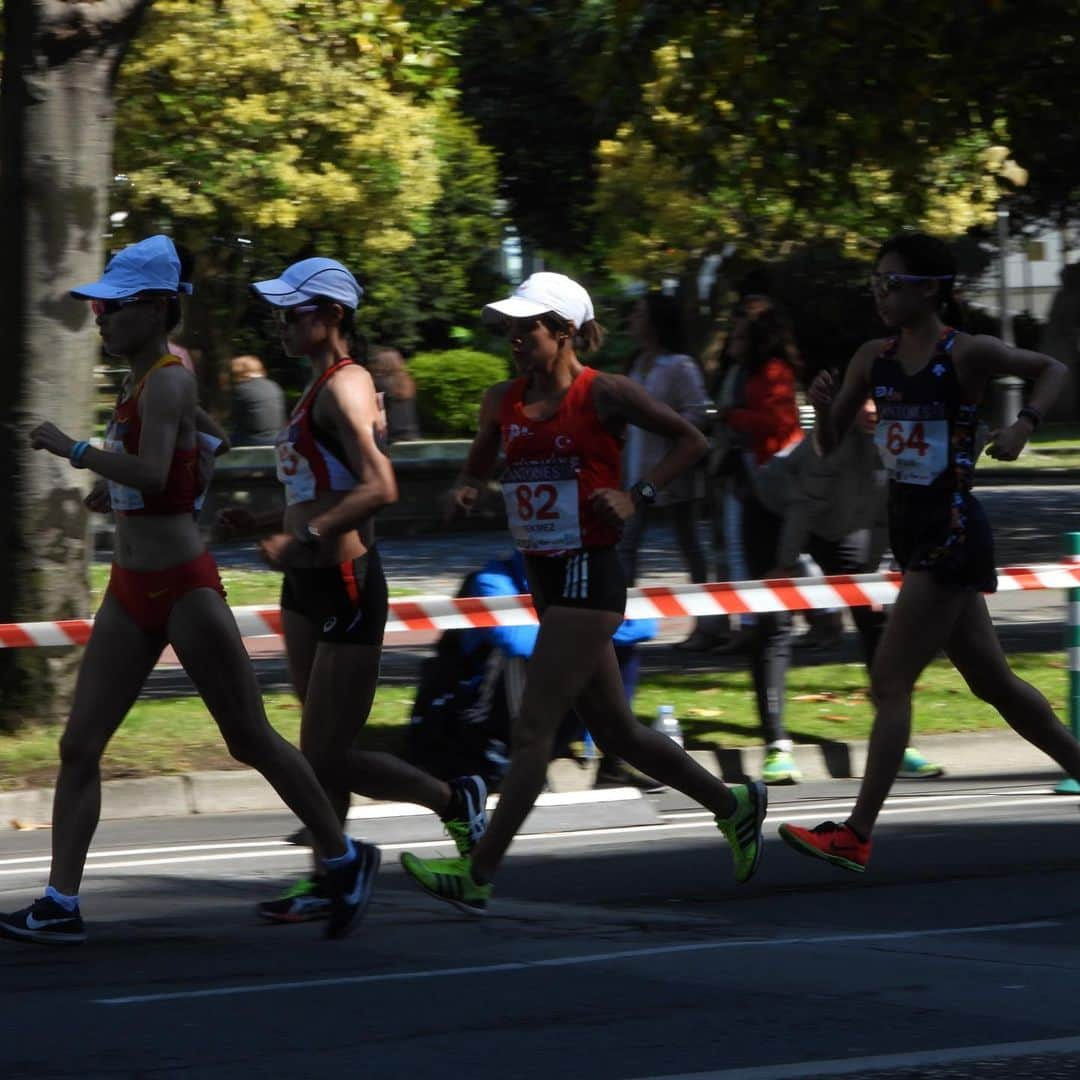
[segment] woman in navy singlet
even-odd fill
[[[994,337],[963,334],[945,321],[956,307],[951,295],[957,267],[945,243],[915,232],[899,234],[881,247],[870,282],[879,314],[893,333],[864,344],[856,353],[835,396],[832,376],[823,371],[810,387],[822,446],[828,452],[851,424],[868,396],[874,396],[878,414],[875,442],[890,478],[889,527],[893,551],[904,571],[902,587],[872,662],[871,689],[876,708],[865,773],[854,810],[845,823],[826,822],[812,829],[783,824],[779,834],[798,851],[854,871],[864,871],[870,857],[872,829],[900,765],[911,729],[911,698],[918,675],[943,649],[974,693],[993,706],[1020,735],[1056,760],[1068,774],[1080,779],[1080,747],[1040,692],[1012,673],[996,635],[983,594],[997,589],[992,534],[984,513],[972,491],[978,410],[994,377],[1011,374],[1033,382],[1029,400],[1012,424],[994,433],[986,452],[1000,460],[1015,460],[1065,383],[1065,366],[1041,353],[1010,348]]]
[[[459,851],[468,852],[485,828],[486,785],[481,777],[435,778],[391,754],[359,750],[352,745],[367,720],[376,692],[389,592],[374,538],[374,514],[398,498],[393,468],[379,441],[381,423],[372,375],[352,357],[353,318],[364,291],[345,265],[328,258],[309,258],[287,267],[280,278],[254,283],[253,288],[276,312],[286,355],[310,358],[313,376],[277,440],[277,474],[285,493],[285,508],[258,518],[245,508],[231,507],[218,517],[224,534],[236,537],[263,527],[277,530],[260,544],[268,564],[283,572],[282,623],[293,686],[303,705],[301,748],[310,760],[344,823],[352,793],[419,804],[439,814]],[[333,902],[317,861],[313,872],[277,898],[257,904],[258,915],[270,923],[289,924],[327,918]]]
[[[472,914],[483,914],[492,892],[491,881],[509,845],[541,793],[558,723],[572,707],[604,750],[708,807],[731,846],[737,882],[749,880],[758,865],[767,793],[762,783],[726,787],[667,737],[637,722],[627,703],[611,638],[625,616],[626,585],[616,548],[624,524],[641,504],[651,504],[657,492],[703,457],[707,444],[698,429],[627,377],[599,372],[579,362],[578,351],[598,347],[601,335],[587,290],[563,275],[543,272],[532,275],[511,296],[484,309],[505,324],[519,377],[492,387],[485,396],[466,467],[452,494],[452,506],[468,513],[494,469],[501,448],[506,458],[502,486],[511,533],[523,554],[540,628],[512,738],[511,761],[489,829],[468,857],[425,860],[405,852],[401,863],[427,892]],[[620,473],[623,436],[629,422],[670,440],[668,452],[628,491],[622,489]]]
[[[198,409],[195,379],[168,350],[167,335],[180,321],[179,293],[192,291],[171,239],[156,235],[124,249],[109,262],[101,279],[73,290],[72,296],[90,301],[106,352],[127,362],[131,369],[102,449],[74,440],[48,422],[32,431],[32,444],[103,478],[86,502],[91,510],[116,514],[113,570],[84,655],[60,749],[61,762],[53,808],[52,861],[46,895],[20,911],[0,916],[0,935],[48,944],[73,945],[86,940],[78,894],[87,854],[98,821],[101,795],[100,761],[108,742],[125,717],[166,645],[171,645],[219,727],[234,758],[259,770],[310,829],[324,854],[333,900],[328,936],[342,935],[363,907],[355,890],[366,858],[347,839],[308,762],[267,721],[255,675],[194,514],[201,500],[198,472],[200,433],[209,419]]]

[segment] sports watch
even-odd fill
[[[657,493],[655,485],[643,479],[635,483],[629,491],[634,500],[648,506],[652,506],[656,502]]]

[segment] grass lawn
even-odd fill
[[[281,574],[270,570],[240,570],[221,568],[221,578],[227,592],[230,606],[265,605],[277,605],[280,598]],[[92,611],[98,607],[108,581],[109,565],[94,562],[90,568],[90,594]],[[419,590],[406,588],[390,587],[390,597],[419,595]]]
[[[103,776],[115,778],[234,767],[209,716],[198,699],[187,698],[138,702],[111,743],[103,763]],[[675,706],[689,748],[752,745],[760,740],[747,673],[671,673],[644,679],[634,703],[637,714],[648,723],[661,703]],[[789,673],[787,724],[796,743],[866,738],[872,720],[861,664],[797,667]],[[943,661],[928,668],[919,684],[915,712],[915,731],[922,734],[998,729],[1004,725],[990,708],[972,698],[958,675]],[[31,730],[12,736],[0,736],[0,789],[52,784],[55,775],[57,728]],[[405,747],[408,717],[414,693],[412,686],[386,686],[380,690],[363,739],[365,746],[401,751]],[[1061,715],[1066,698],[1067,678],[1064,659],[1054,654],[1016,654],[1010,658],[1016,672],[1040,688]],[[291,695],[271,694],[265,698],[271,723],[294,743],[298,736],[299,708]]]

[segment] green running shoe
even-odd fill
[[[792,752],[771,748],[766,751],[762,772],[762,781],[766,784],[793,784],[801,781],[802,775],[797,766]]]
[[[748,882],[758,868],[763,846],[762,826],[766,815],[768,798],[767,790],[763,782],[754,782],[747,785],[734,785],[730,789],[738,804],[734,813],[726,819],[716,818],[716,825],[727,840],[732,850],[735,879],[739,885]]]
[[[944,776],[945,770],[942,766],[932,763],[917,750],[913,748],[906,748],[898,774],[898,778],[917,779],[926,779]]]
[[[427,893],[456,907],[469,914],[479,916],[486,914],[487,904],[494,890],[491,884],[480,885],[473,880],[471,869],[471,860],[467,857],[444,859],[421,859],[405,851],[400,858],[402,867]]]

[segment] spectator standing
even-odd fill
[[[260,359],[253,355],[240,355],[229,361],[232,380],[232,406],[230,422],[230,437],[234,446],[273,445],[286,422],[285,397],[281,386],[267,376],[266,370]]]
[[[635,303],[630,316],[629,331],[640,347],[626,373],[650,394],[697,427],[703,427],[706,413],[706,392],[703,374],[697,362],[685,353],[679,308],[676,298],[652,292]],[[655,519],[657,507],[665,507],[675,530],[677,542],[692,583],[708,581],[706,557],[698,535],[698,512],[703,493],[703,472],[693,468],[675,479],[665,490],[658,492],[655,505],[640,504],[624,527],[619,554],[629,586],[636,584],[640,546],[650,522]],[[670,439],[629,425],[623,455],[623,476],[633,484],[648,474],[670,449]],[[722,617],[698,618],[694,631],[679,647],[705,651],[726,636],[726,620]]]
[[[417,440],[421,438],[416,401],[416,384],[400,351],[390,347],[378,347],[371,350],[370,357],[367,365],[381,400],[386,419],[388,443]]]
[[[775,459],[789,455],[803,438],[795,395],[795,369],[792,359],[792,337],[785,317],[767,296],[747,296],[737,310],[728,347],[731,368],[724,380],[718,417],[733,436],[727,459],[728,488],[725,503],[725,533],[729,538],[729,575],[734,579],[761,579],[776,563],[783,519],[767,507],[759,492],[759,474]],[[762,778],[766,783],[793,783],[801,779],[783,723],[784,687],[791,651],[790,614],[783,612],[758,614],[752,628],[743,635],[739,648],[749,653],[757,707],[767,746]],[[740,555],[746,561],[740,565],[735,561]]]

